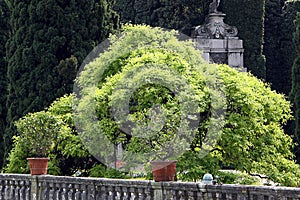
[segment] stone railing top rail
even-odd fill
[[[131,180],[117,179],[95,178],[76,177],[54,176],[47,175],[43,176],[38,176],[11,174],[0,174],[0,199],[22,199],[27,200],[36,199],[41,200],[62,198],[71,200],[76,199],[109,199],[108,196],[115,196],[115,199],[187,199],[201,199],[204,197],[210,199],[229,199],[233,200],[244,199],[281,199],[300,199],[300,188],[284,187],[234,185],[207,185],[197,182],[157,182],[146,180]]]
[[[300,187],[292,187],[270,186],[264,186],[242,185],[233,184],[213,185],[206,185],[199,182],[180,182],[182,181],[174,182],[155,182],[151,180],[145,180],[123,179],[96,178],[88,177],[80,177],[60,176],[44,175],[34,176],[27,174],[0,174],[0,181],[24,181],[28,180],[31,181],[37,178],[41,181],[60,183],[79,184],[91,183],[107,185],[122,186],[138,185],[140,187],[147,187],[153,185],[160,185],[166,188],[197,188],[199,189],[204,188],[219,189],[217,188],[228,189],[233,189],[268,190],[275,190],[280,191],[285,190],[294,191],[298,191],[300,196]]]

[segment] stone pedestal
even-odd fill
[[[196,48],[202,50],[202,56],[206,61],[210,63],[227,64],[232,67],[244,72],[246,71],[246,68],[244,68],[243,63],[243,55],[244,51],[243,46],[243,41],[239,39],[235,38],[214,39],[210,39],[197,37],[198,38],[193,38],[196,43]]]
[[[237,35],[238,31],[236,27],[227,25],[223,21],[226,14],[217,12],[219,13],[210,13],[207,18],[205,24],[196,27],[193,33],[193,37],[197,48],[203,51],[202,57],[207,61],[211,63],[226,64],[241,71],[246,71],[243,65],[243,55],[244,51],[243,46],[243,41],[238,38]]]

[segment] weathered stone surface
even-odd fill
[[[194,38],[194,42],[196,43],[196,48],[202,50],[202,56],[204,60],[211,63],[226,64],[241,71],[246,71],[246,70],[243,66],[243,55],[244,53],[243,44],[242,40],[229,38],[223,39],[212,39]]]
[[[115,179],[95,178],[62,177],[60,176],[38,176],[22,175],[0,174],[0,200],[52,200],[56,199],[73,200],[106,200],[110,199],[121,200],[125,199],[128,200],[172,200],[191,199],[200,200],[204,199],[225,200],[251,200],[256,199],[281,200],[286,199],[293,200],[300,199],[300,188],[277,187],[257,186],[227,185],[204,185],[199,183],[189,182],[160,182],[146,181],[124,180]]]
[[[238,32],[237,28],[224,23],[225,14],[217,11],[217,8],[220,2],[218,1],[213,1],[211,4],[212,10],[207,17],[205,25],[200,25],[195,28],[192,34],[197,49],[201,49],[203,53],[202,55],[203,59],[210,63],[227,64],[232,67],[236,68],[240,71],[247,71],[244,67],[244,61],[243,56],[244,52],[243,45],[243,41],[237,37]]]

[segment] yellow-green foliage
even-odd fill
[[[118,82],[130,85],[143,80],[147,73],[138,73],[135,79],[126,79],[126,73],[135,73],[142,67],[162,65],[162,69],[169,68],[174,70],[186,80],[196,92],[190,97],[197,99],[199,107],[197,111],[202,118],[194,140],[190,146],[189,157],[185,153],[179,160],[179,171],[185,180],[194,179],[199,179],[199,175],[208,170],[216,172],[221,166],[229,166],[242,171],[265,174],[274,181],[286,185],[294,186],[299,184],[299,166],[295,164],[293,155],[290,151],[293,145],[290,137],[284,133],[282,126],[291,118],[290,104],[283,96],[271,90],[270,87],[250,74],[238,72],[224,65],[217,66],[205,64],[199,57],[199,52],[194,49],[191,43],[178,41],[175,36],[177,32],[164,32],[158,28],[151,28],[147,26],[124,26],[123,37],[117,39],[112,37],[112,45],[109,50],[89,64],[78,79],[78,84],[83,88],[82,93],[85,97],[79,105],[79,109],[86,118],[92,117],[89,113],[93,111],[85,108],[95,100],[96,112],[100,127],[112,143],[122,142],[130,151],[141,152],[151,151],[161,140],[167,140],[179,124],[177,112],[181,106],[173,93],[162,85],[149,84],[143,85],[131,94],[132,103],[130,117],[137,123],[147,123],[146,114],[153,104],[160,104],[167,114],[167,125],[159,133],[164,137],[153,137],[151,141],[159,141],[154,145],[140,138],[128,137],[119,127],[110,111],[115,104],[114,100],[127,96],[121,91],[113,91],[114,87],[118,88]],[[227,107],[224,121],[214,125],[224,126],[222,130],[223,134],[215,147],[208,156],[203,158],[198,154],[198,150],[202,148],[203,138],[207,132],[211,111],[212,100],[210,96],[214,93],[208,83],[211,79],[223,86],[224,98]],[[95,132],[94,127],[84,121],[83,125],[86,134]],[[98,83],[95,97],[90,87],[94,82]],[[154,67],[153,75],[162,75],[160,71]],[[183,176],[189,172],[194,172],[189,174],[189,178]],[[172,75],[174,83],[178,78]],[[206,159],[212,162],[202,162]]]

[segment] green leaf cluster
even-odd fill
[[[58,133],[61,129],[61,123],[59,119],[52,115],[50,115],[44,111],[40,111],[42,112],[30,113],[28,114],[16,122],[16,126],[19,133],[20,133],[21,139],[28,148],[29,146],[29,154],[36,157],[47,157],[51,150],[54,141]]]

